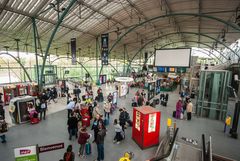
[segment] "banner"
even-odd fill
[[[109,43],[108,45],[109,41],[109,34],[102,34],[101,37],[101,55],[102,65],[108,65],[108,57]]]
[[[76,65],[76,38],[71,38],[71,49],[72,61],[72,65]]]
[[[64,147],[64,143],[60,143],[56,144],[52,144],[38,147],[40,148],[37,149],[39,149],[39,153],[47,152],[57,150],[65,148]]]
[[[39,161],[38,159],[37,146],[35,145],[31,146],[24,147],[16,148],[14,150],[15,161]]]

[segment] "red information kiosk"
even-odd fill
[[[142,149],[148,148],[159,144],[160,126],[160,111],[150,106],[143,106],[141,107],[137,107],[133,108],[133,121],[132,134],[132,138],[140,147]]]

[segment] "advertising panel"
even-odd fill
[[[35,145],[31,146],[24,147],[16,148],[14,150],[15,161],[38,161],[38,159],[37,146]]]

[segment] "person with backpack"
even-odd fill
[[[98,127],[98,131],[96,141],[95,141],[97,145],[97,149],[98,155],[97,160],[94,161],[103,161],[104,159],[104,141],[106,134],[106,129],[103,124],[99,124]]]
[[[75,155],[73,151],[72,153],[72,145],[69,145],[67,148],[67,150],[64,154],[63,160],[66,161],[74,161],[75,159]]]
[[[87,133],[87,131],[86,126],[84,126],[80,129],[79,133],[78,142],[80,145],[79,151],[78,155],[82,158],[83,158],[87,157],[84,155],[84,150],[88,139],[90,138],[90,134]]]

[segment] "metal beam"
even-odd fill
[[[93,79],[89,72],[88,71],[82,63],[77,60],[76,61],[77,63],[82,66],[84,70],[88,73],[92,81],[93,81]],[[49,64],[52,64],[56,61],[62,59],[69,59],[69,57],[59,57],[57,58],[50,62],[52,63]]]
[[[132,59],[129,63],[128,69],[131,64],[133,60],[138,54],[138,53],[142,51],[142,48],[143,50],[146,46],[155,41],[161,39],[165,36],[174,35],[179,33],[178,32],[174,33],[171,33],[163,35],[159,37],[155,38],[152,40],[143,45],[135,54],[132,58]],[[198,35],[198,33],[190,32],[181,32],[185,34]],[[215,40],[215,39],[207,35],[201,34],[199,35],[210,38]],[[201,45],[202,44],[209,47],[210,49],[211,47],[212,46],[202,43],[201,41]],[[224,55],[219,52],[217,53],[220,53],[227,61],[228,59],[228,58],[224,56]],[[188,41],[188,42],[192,42],[191,41]],[[192,41],[193,42],[194,42],[196,41]],[[230,47],[225,47],[228,48]]]
[[[31,17],[36,17],[39,11],[42,10],[43,7],[48,4],[49,0],[42,0],[41,4],[40,4],[36,10],[32,13],[33,16]],[[33,20],[29,18],[29,20],[25,22],[25,23],[20,26],[22,27],[18,27],[21,29],[18,31],[16,32],[20,34],[23,34],[19,32],[23,30],[25,30],[30,24],[31,26],[32,21]]]
[[[110,16],[109,16],[103,12],[95,8],[91,5],[86,3],[82,0],[78,0],[79,2],[80,3],[88,8],[101,15],[107,18],[108,19],[113,21],[119,24],[124,27],[129,27],[127,26],[120,21],[119,21],[116,19]],[[136,32],[136,34],[138,34],[142,37],[146,37],[140,34],[141,33]]]
[[[202,7],[201,0],[198,0],[198,14],[201,14]],[[198,17],[198,22],[199,20],[198,24],[199,22],[198,27],[198,33],[202,32],[201,31],[201,17]],[[200,42],[200,35],[198,35],[198,42]],[[198,46],[199,47],[200,47],[199,43]]]
[[[40,89],[42,88],[42,84],[44,69],[46,61],[46,59],[48,55],[49,50],[51,46],[51,44],[58,29],[64,18],[67,14],[68,12],[74,4],[75,4],[76,0],[71,0],[69,4],[62,14],[61,15],[54,29],[53,33],[52,33],[48,43],[48,46],[47,46],[43,60],[41,71],[40,76],[40,85],[39,83]]]
[[[30,18],[34,16],[35,15],[28,13],[30,12],[27,12],[17,9],[6,6],[4,9],[4,10],[15,13],[26,16],[26,17],[30,17]],[[86,32],[80,29],[76,29],[69,25],[65,24],[61,24],[60,26],[65,28],[79,32],[90,35],[90,36],[95,37],[96,37],[96,35],[92,33]],[[42,16],[36,16],[36,19],[45,22],[55,25],[59,22],[57,21],[56,21],[49,19],[45,18]]]
[[[0,11],[0,16],[1,14],[9,1],[10,0],[4,0],[1,4]]]
[[[181,29],[175,17],[173,17],[175,27],[177,31],[177,32],[181,32]],[[164,0],[165,4],[166,10],[168,10],[171,15],[172,11],[167,1],[168,0]],[[183,34],[181,34],[181,38],[184,43],[184,41],[185,39]],[[170,16],[169,19],[170,21]],[[186,46],[186,43],[185,44]]]
[[[26,69],[19,59],[18,59],[14,56],[8,53],[5,53],[1,52],[0,55],[7,55],[13,58],[21,67],[24,71],[28,78],[30,82],[32,82],[31,78],[28,73]]]
[[[137,24],[129,29],[116,40],[113,44],[109,51],[109,55],[113,49],[118,43],[119,42],[121,41],[123,37],[127,35],[129,33],[133,31],[138,27],[141,26],[150,21],[152,21],[165,18],[167,17],[178,16],[194,16],[201,17],[214,20],[222,23],[225,24],[234,29],[240,31],[240,27],[239,27],[236,25],[225,21],[219,18],[207,15],[194,13],[171,13],[169,14],[155,17],[141,23]]]
[[[73,27],[76,28],[84,22],[88,20],[91,16],[93,16],[96,12],[92,10],[93,12],[82,21],[78,23],[78,24]],[[63,35],[57,38],[60,39],[66,35],[67,34],[71,32],[73,30],[70,30]],[[105,5],[108,3],[106,3],[101,6],[97,8],[97,10],[101,10],[104,6],[105,8]]]

